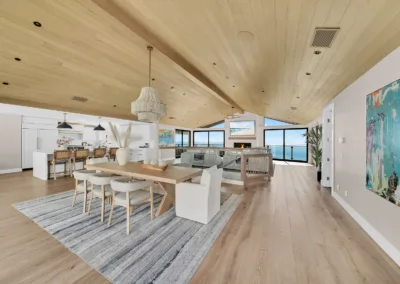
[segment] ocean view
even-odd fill
[[[289,146],[285,146],[285,158],[284,155],[283,146],[281,145],[273,145],[269,146],[270,149],[274,159],[296,160],[299,161],[307,161],[307,147],[305,146],[293,146],[293,158],[292,156],[291,147]]]

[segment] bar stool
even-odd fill
[[[96,174],[96,171],[92,170],[82,170],[78,171],[74,171],[73,174],[76,180],[76,183],[74,195],[72,203],[73,208],[76,200],[76,197],[78,192],[83,192],[84,194],[84,198],[83,213],[87,213],[86,212],[87,194],[89,190],[88,185],[88,181],[90,176]],[[79,181],[84,181],[80,183],[79,182]]]
[[[96,174],[89,176],[89,180],[91,184],[91,196],[89,204],[88,213],[89,216],[90,214],[90,210],[93,198],[94,197],[100,198],[101,200],[102,207],[101,208],[101,222],[104,222],[105,200],[107,197],[111,202],[110,198],[112,198],[112,190],[110,184],[112,177],[110,174],[104,173],[94,173]]]
[[[112,158],[115,162],[116,156],[116,151],[120,148],[110,148],[109,151],[109,157],[108,155],[109,162]]]
[[[74,152],[72,160],[72,167],[74,172],[76,169],[76,163],[78,162],[82,162],[83,164],[83,168],[86,164],[86,160],[88,159],[89,155],[89,149],[76,149]],[[72,174],[71,175],[72,177]]]
[[[93,151],[92,159],[93,158],[100,158],[105,157],[107,149],[108,148],[95,148]]]
[[[53,169],[53,177],[55,181],[56,179],[56,165],[60,164],[64,164],[64,175],[66,175],[67,167],[68,164],[69,175],[71,175],[71,151],[69,150],[55,150],[53,156],[53,160],[52,160],[48,162],[48,168],[49,178],[51,174],[51,165]]]
[[[126,225],[126,229],[128,236],[130,232],[130,215],[133,211],[134,205],[138,205],[144,203],[150,202],[151,212],[151,220],[153,220],[154,216],[153,191],[152,186],[153,182],[149,181],[141,181],[124,178],[118,179],[112,179],[110,182],[113,196],[112,201],[109,219],[108,225],[110,226],[112,218],[114,204],[125,207],[127,211]],[[147,187],[150,186],[150,191],[142,190]]]

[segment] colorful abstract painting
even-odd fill
[[[167,146],[171,147],[175,146],[175,130],[160,129],[159,132],[159,146],[165,147]]]
[[[400,191],[398,188],[398,177],[400,173],[400,79],[368,95],[366,99],[366,188],[392,203],[400,207]]]

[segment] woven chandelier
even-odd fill
[[[158,122],[161,117],[165,115],[166,105],[162,103],[159,97],[157,90],[151,86],[151,53],[153,49],[150,45],[147,48],[149,52],[149,74],[148,87],[143,87],[137,100],[132,102],[131,106],[131,110],[132,114],[137,115],[139,121],[146,122]]]

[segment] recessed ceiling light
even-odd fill
[[[185,96],[185,93],[183,93],[183,96]]]
[[[226,79],[229,79],[228,75],[227,77],[226,75]]]
[[[291,106],[291,108],[290,106],[291,110],[297,110],[297,107]]]
[[[155,78],[152,78],[152,81],[155,81]]]
[[[214,61],[213,63],[214,67],[216,64]]]
[[[174,88],[174,86],[171,86],[170,89],[173,90]]]
[[[309,72],[306,73],[307,77],[308,76],[312,74]]]
[[[116,105],[112,106],[115,107],[116,107]]]
[[[34,21],[33,24],[37,27],[41,27],[42,25],[40,22],[36,21]]]
[[[177,118],[174,117],[169,117],[169,119],[173,120]]]
[[[322,53],[321,52],[320,50],[316,50],[315,49],[314,54],[318,55]]]
[[[17,57],[13,58],[17,61],[21,61],[21,59]]]
[[[3,85],[9,85],[9,83],[7,82],[2,82]]]
[[[264,93],[264,90],[262,90],[262,93]]]
[[[236,86],[233,85],[232,87],[234,88]]]
[[[299,99],[301,97],[297,96],[296,98]]]

